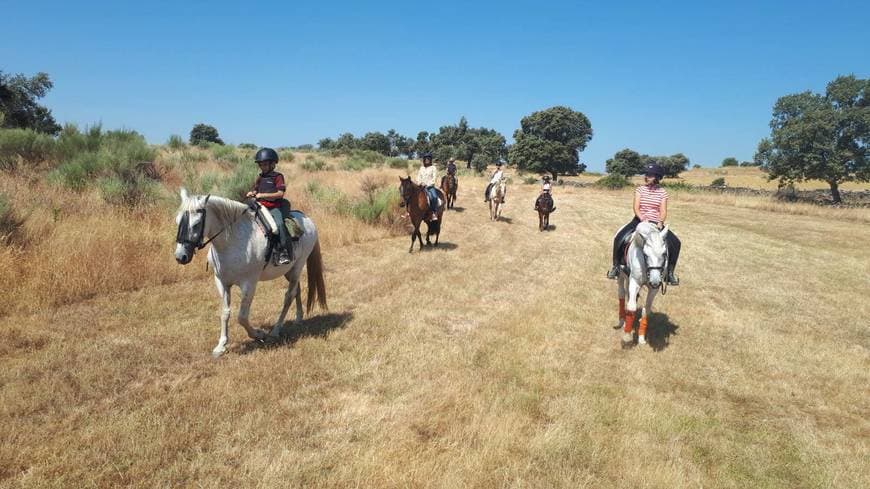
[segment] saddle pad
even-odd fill
[[[285,225],[291,238],[300,238],[304,233],[304,228],[303,219],[305,216],[303,212],[294,210],[290,212],[290,217],[284,220]]]

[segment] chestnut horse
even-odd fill
[[[449,209],[454,207],[458,187],[457,176],[448,174],[442,177],[441,182],[441,191],[446,195],[446,202],[445,206]]]
[[[436,238],[434,246],[438,245],[444,210],[444,205],[440,205],[436,212],[437,219],[432,219],[432,214],[429,210],[428,196],[423,186],[414,183],[410,178],[399,177],[400,181],[399,191],[402,201],[400,205],[407,208],[413,227],[411,235],[411,245],[408,253],[412,253],[415,240],[419,238],[421,251],[423,247],[423,240],[419,228],[422,221],[427,222],[426,246],[432,245],[429,237],[434,234]],[[440,189],[436,189],[442,201],[446,203],[446,198]]]

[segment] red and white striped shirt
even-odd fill
[[[668,197],[667,191],[662,187],[658,185],[643,185],[636,188],[636,193],[639,199],[639,218],[643,221],[648,221],[661,222],[661,205]]]

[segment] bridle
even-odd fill
[[[203,233],[206,220],[206,208],[210,197],[210,193],[205,199],[202,208],[191,211],[184,212],[178,227],[176,243],[186,246],[194,247],[198,250],[202,249],[223,232],[227,228],[223,228],[217,233],[203,243],[204,233]],[[192,228],[189,226],[191,212],[195,212],[202,216],[198,223]]]

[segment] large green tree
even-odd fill
[[[721,167],[734,167],[739,166],[739,163],[737,159],[733,157],[728,157],[724,159],[723,159],[721,163]]]
[[[379,132],[368,132],[359,140],[359,147],[362,149],[374,151],[386,156],[390,156],[391,147],[391,143],[387,135]]]
[[[774,106],[770,125],[772,135],[759,143],[755,159],[768,173],[771,180],[778,178],[781,186],[814,178],[829,183],[833,202],[841,202],[839,184],[849,181],[870,181],[870,105],[867,98],[870,91],[870,79],[860,79],[851,75],[838,77],[828,84],[824,96],[808,91],[779,98]]]
[[[44,97],[53,86],[48,74],[41,72],[29,78],[21,74],[9,75],[0,71],[0,115],[0,127],[29,129],[57,136],[61,129],[53,117],[50,110],[37,103],[37,99]]]
[[[450,157],[454,157],[466,161],[469,169],[474,161],[480,162],[485,161],[491,163],[505,158],[507,154],[505,137],[495,130],[483,127],[475,128],[470,128],[467,120],[463,115],[457,125],[442,126],[437,133],[432,135],[430,139],[433,155],[437,160],[444,161]],[[486,168],[485,163],[482,169]],[[476,167],[478,171],[482,170]]]
[[[509,153],[509,162],[517,165],[520,170],[551,173],[555,181],[559,173],[577,173],[585,170],[585,165],[579,162],[578,152],[582,151],[591,139],[593,134],[590,120],[582,113],[563,106],[558,106],[532,113],[521,120],[521,128],[514,132],[515,143]]]
[[[201,145],[209,143],[215,143],[221,145],[225,144],[220,137],[217,129],[210,125],[199,123],[192,128],[189,141],[191,145]]]
[[[614,157],[606,161],[605,166],[607,173],[620,175],[628,177],[641,173],[643,169],[643,162],[640,154],[630,149],[626,148],[615,153]]]

